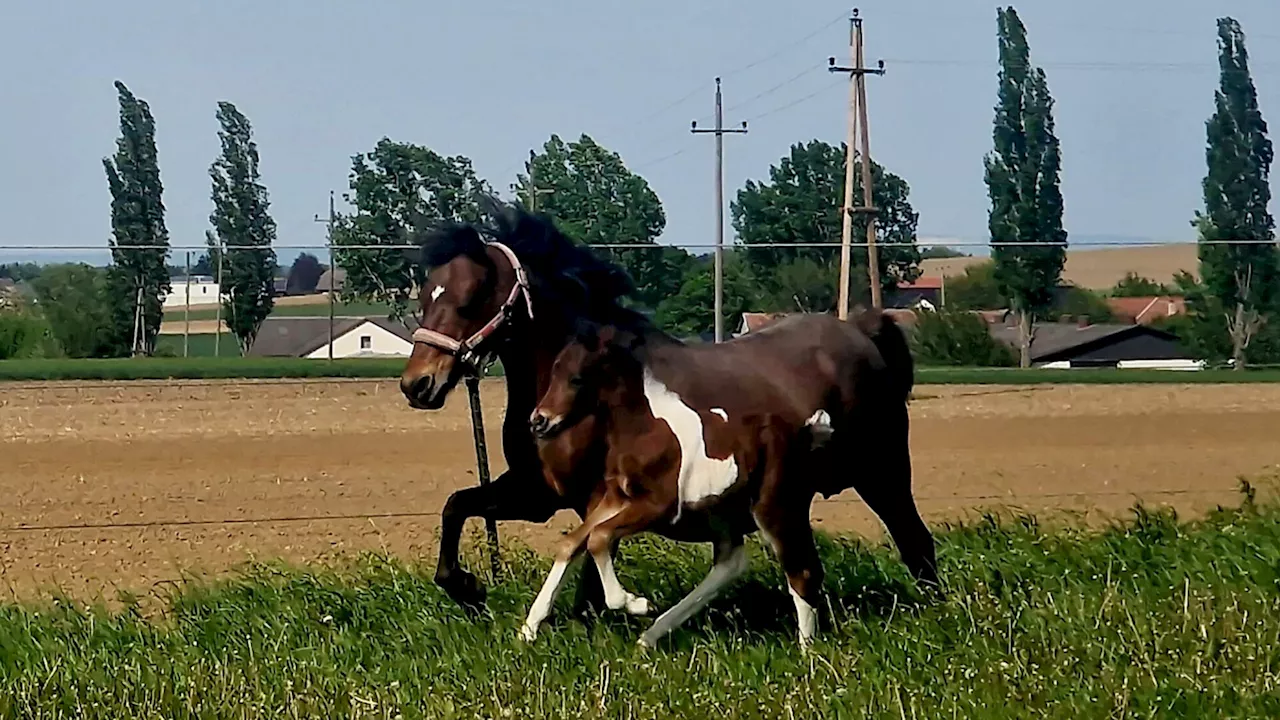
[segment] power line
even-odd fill
[[[749,121],[754,122],[784,112],[819,96],[842,82],[842,80],[839,79],[825,84],[816,90],[803,96],[779,106],[750,117]]]

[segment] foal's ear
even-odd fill
[[[597,325],[586,319],[578,319],[575,324],[574,331],[574,337],[575,341],[583,345],[589,351],[593,352],[597,350],[600,340],[598,335],[599,329]]]

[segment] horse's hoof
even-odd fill
[[[478,614],[484,610],[487,596],[487,591],[484,585],[470,572],[460,569],[449,572],[437,572],[435,580],[438,585],[444,589],[447,595],[465,609]]]
[[[537,628],[526,624],[521,626],[518,635],[520,639],[526,643],[532,644],[536,640],[537,632]]]
[[[637,646],[643,651],[648,651],[653,649],[656,645],[657,640],[653,638],[649,638],[646,634],[642,634],[637,642]]]
[[[632,615],[643,616],[650,613],[652,606],[646,598],[639,596],[633,596],[626,601],[625,610]]]

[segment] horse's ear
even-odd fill
[[[593,353],[598,347],[599,342],[598,331],[598,327],[590,321],[584,318],[580,318],[575,322],[574,333],[574,339],[585,347]]]
[[[615,340],[618,334],[617,328],[612,325],[605,325],[599,329],[598,336],[600,343],[605,346],[611,348],[615,346]]]

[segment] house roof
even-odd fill
[[[1031,361],[1036,362],[1051,360],[1070,351],[1084,352],[1094,346],[1108,344],[1132,335],[1148,334],[1176,342],[1177,337],[1169,333],[1141,325],[1125,324],[1098,324],[1082,326],[1069,323],[1040,323],[1035,325],[1031,349]],[[994,325],[989,328],[993,337],[1015,348],[1019,342],[1019,328],[1011,325]]]
[[[337,289],[340,290],[344,287],[347,274],[345,269],[338,267],[339,268],[326,270],[322,273],[317,283],[316,292],[327,292],[333,289],[333,284],[336,278]]]
[[[248,354],[259,357],[303,357],[325,346],[329,340],[329,319],[325,317],[269,317],[263,323],[256,339]],[[345,316],[334,318],[333,337],[337,339],[366,323],[372,323],[407,341],[411,341],[411,333],[403,324],[380,317],[355,317]]]
[[[745,332],[754,332],[766,326],[776,320],[786,316],[789,313],[777,313],[747,312],[742,315]]]
[[[901,284],[897,288],[901,290],[914,289],[918,290],[923,289],[929,289],[938,290],[943,287],[943,276],[924,276],[917,278],[914,282]]]
[[[1185,297],[1162,295],[1160,296],[1125,297],[1108,298],[1106,301],[1113,314],[1139,324],[1145,324],[1157,319],[1186,313]]]

